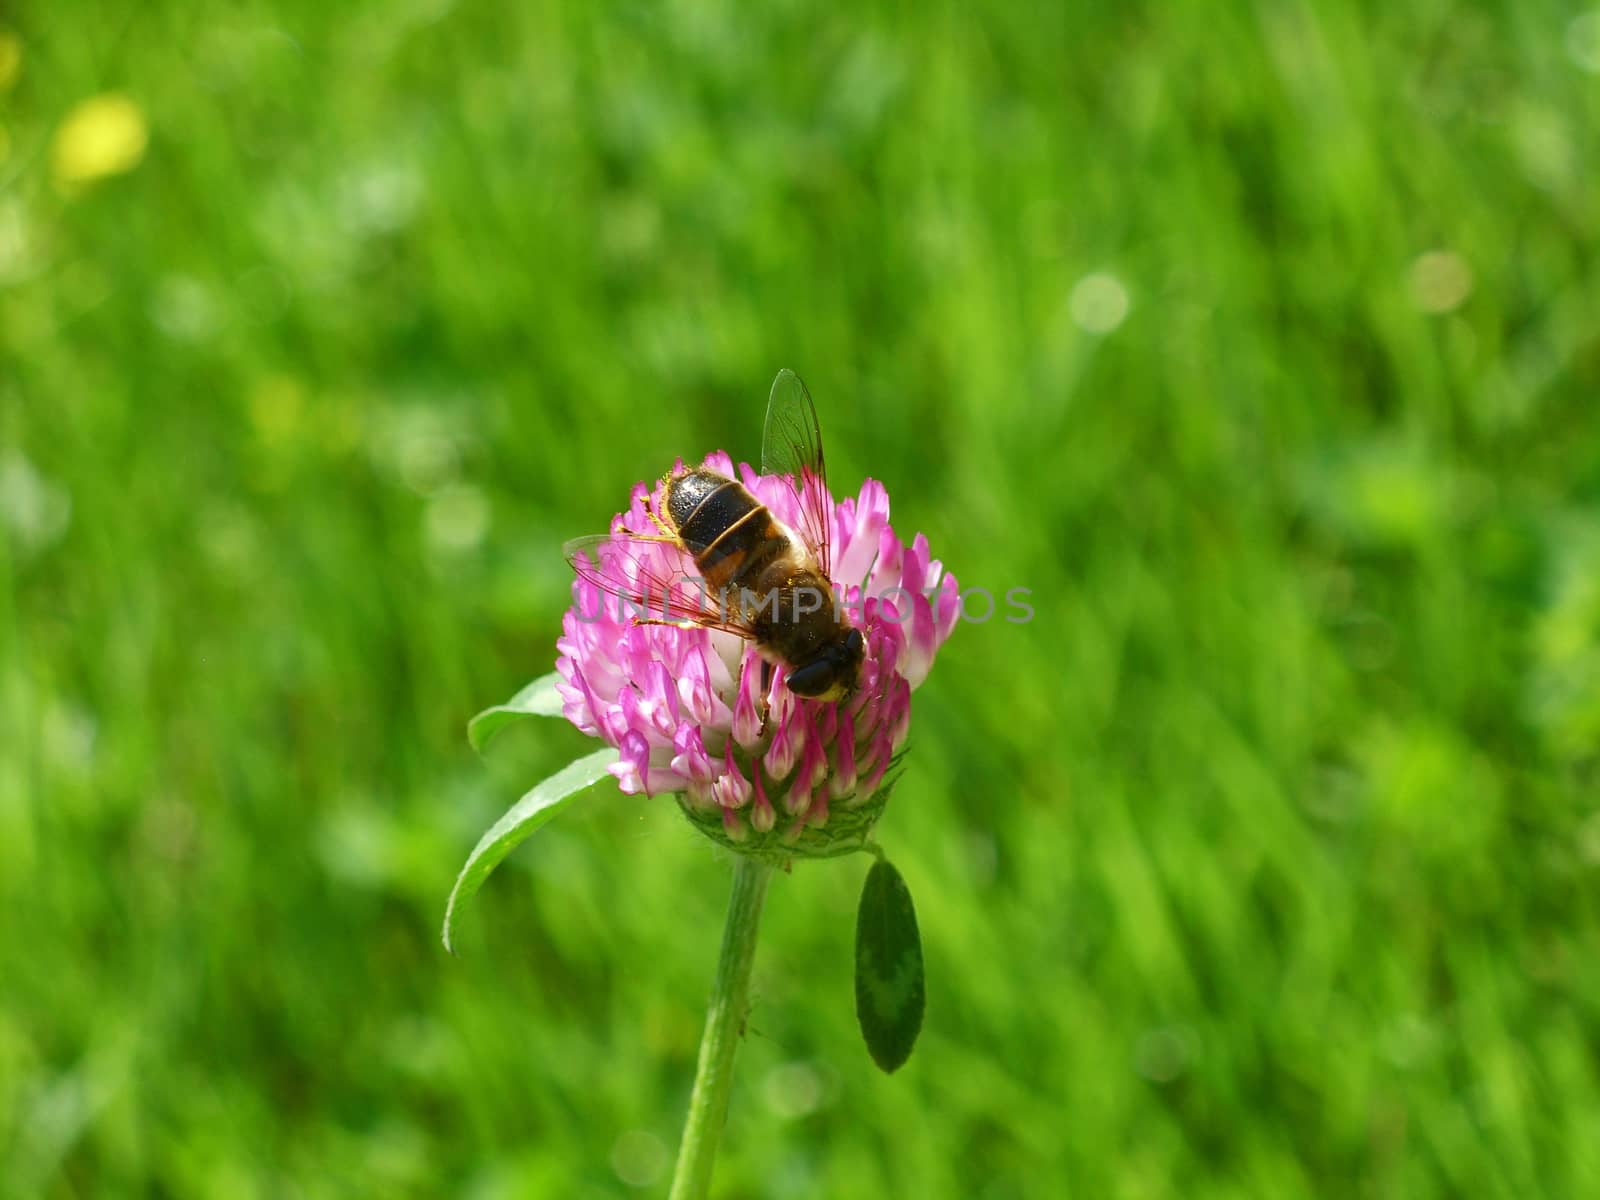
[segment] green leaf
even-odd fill
[[[533,681],[523,688],[506,703],[489,708],[477,714],[468,724],[469,741],[475,750],[481,752],[493,736],[508,724],[527,716],[561,717],[562,713],[562,700],[555,688],[560,676],[552,673]]]
[[[442,937],[445,948],[454,954],[453,935],[459,907],[476,892],[490,873],[512,850],[573,801],[607,775],[607,768],[618,760],[618,750],[609,746],[573,762],[529,791],[486,832],[470,854],[451,891],[443,924]]]
[[[924,965],[919,933],[909,888],[896,868],[881,857],[868,872],[858,910],[855,983],[858,1020],[871,1057],[882,1070],[891,1074],[907,1061],[921,1028],[925,1004]]]

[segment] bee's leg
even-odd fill
[[[673,542],[680,542],[677,531],[667,524],[652,507],[646,506],[647,515],[651,521],[661,533],[660,539],[651,538],[650,540],[661,540]]]
[[[761,663],[760,687],[759,692],[761,712],[761,722],[760,731],[761,735],[765,735],[770,714],[769,694],[772,677],[773,665],[769,660],[762,658]]]
[[[644,618],[636,617],[631,619],[631,624],[636,626],[647,625],[669,626],[689,630],[699,629],[704,627],[696,622],[685,620],[672,620],[656,618]]]

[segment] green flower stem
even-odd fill
[[[695,1081],[669,1200],[701,1200],[708,1195],[718,1145],[728,1110],[735,1056],[748,1008],[749,984],[757,940],[760,916],[772,869],[771,865],[739,854],[735,860],[733,887],[700,1051]]]

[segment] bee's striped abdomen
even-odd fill
[[[743,586],[772,556],[786,552],[789,543],[768,512],[740,483],[712,471],[695,470],[669,480],[666,512],[686,549],[692,554],[710,590],[717,591],[729,586]]]

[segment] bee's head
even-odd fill
[[[864,638],[859,629],[850,628],[841,638],[825,647],[809,661],[795,666],[785,679],[789,690],[796,695],[823,701],[841,701],[849,697],[857,685],[865,652]]]

